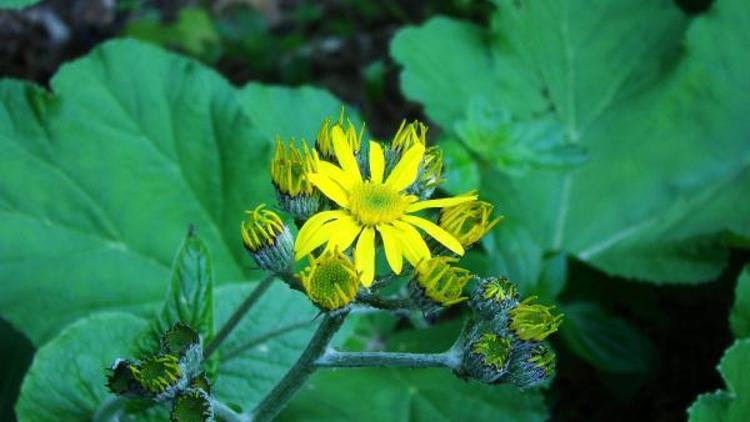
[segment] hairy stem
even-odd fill
[[[335,314],[326,314],[320,325],[304,351],[295,364],[264,399],[258,405],[252,413],[254,422],[262,422],[269,421],[276,417],[316,369],[315,363],[325,352],[332,338],[342,325],[348,312],[340,312]]]
[[[227,422],[250,422],[251,420],[249,416],[240,414],[236,412],[223,403],[217,400],[212,400],[212,403],[215,416],[220,420]]]
[[[453,348],[443,353],[407,353],[385,352],[340,352],[333,350],[329,350],[314,363],[318,367],[405,367],[420,368],[443,367],[453,369],[457,369],[461,363],[461,357]]]
[[[399,310],[410,309],[414,307],[413,302],[408,298],[395,297],[389,298],[378,296],[380,295],[364,292],[360,292],[356,298],[357,302],[381,309],[388,310]]]
[[[204,360],[208,359],[213,352],[217,349],[242,319],[245,315],[268,289],[275,278],[275,274],[269,274],[262,280],[234,312],[212,340],[207,345],[204,350]]]

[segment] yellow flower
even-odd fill
[[[358,274],[353,264],[349,258],[338,250],[328,250],[317,258],[310,257],[310,264],[299,276],[307,295],[316,305],[325,310],[335,310],[343,307],[352,301],[356,295],[360,283]]]
[[[311,182],[326,196],[338,205],[340,209],[320,212],[308,219],[298,234],[295,245],[295,259],[299,259],[327,242],[327,249],[345,250],[356,241],[354,253],[355,266],[362,275],[362,282],[367,288],[373,283],[375,267],[375,237],[377,232],[382,238],[387,261],[394,273],[401,274],[404,256],[413,267],[422,260],[431,258],[431,253],[421,235],[416,228],[420,228],[456,254],[463,255],[464,248],[455,237],[429,220],[409,214],[425,209],[452,206],[475,199],[476,195],[421,201],[415,196],[403,193],[415,180],[426,148],[418,142],[405,151],[388,176],[384,179],[385,161],[383,149],[377,142],[369,141],[369,179],[365,179],[360,172],[354,153],[341,127],[334,127],[331,132],[334,150],[339,166],[322,160],[318,164],[318,171],[307,176]]]
[[[448,257],[441,256],[421,261],[416,267],[416,274],[415,278],[416,282],[421,288],[425,296],[434,302],[445,307],[464,301],[467,297],[462,296],[463,288],[473,276],[468,270],[450,265],[458,261],[457,259]]]
[[[441,210],[439,221],[439,225],[458,239],[463,246],[468,246],[473,244],[493,228],[502,218],[491,219],[493,208],[492,204],[482,201],[474,200]]]

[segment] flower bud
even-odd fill
[[[264,209],[265,205],[261,204],[252,211],[246,211],[247,217],[241,224],[241,232],[244,245],[257,264],[262,268],[276,272],[283,272],[288,270],[293,262],[293,244],[290,231],[277,214],[269,210]]]
[[[509,366],[507,380],[518,387],[523,389],[533,387],[539,385],[551,376],[555,369],[556,365],[556,355],[548,345],[544,343],[538,343],[525,348],[516,348],[512,355]]]
[[[564,314],[553,315],[551,311],[554,309],[554,306],[547,306],[539,304],[531,304],[537,297],[532,296],[519,303],[508,311],[509,322],[508,327],[513,334],[520,340],[530,342],[539,342],[544,340],[551,334],[555,332],[562,323]]]
[[[466,374],[482,382],[491,384],[497,382],[507,373],[512,349],[512,339],[508,336],[499,336],[490,332],[486,332],[469,344],[469,348],[465,351],[464,360],[464,369]]]
[[[136,379],[133,371],[136,366],[136,362],[125,359],[117,359],[110,368],[107,378],[107,387],[113,394],[129,397],[140,397],[146,394],[144,390]]]
[[[451,207],[443,208],[440,213],[439,221],[439,225],[459,240],[463,246],[469,246],[475,243],[494,227],[501,220],[501,216],[492,220],[493,205],[487,202],[474,200]],[[474,194],[473,191],[467,194]]]
[[[178,357],[171,355],[154,355],[141,360],[138,364],[130,367],[132,373],[139,386],[150,396],[157,401],[163,401],[172,398],[186,383],[183,373],[180,367]]]
[[[474,277],[468,270],[450,265],[457,262],[457,258],[443,257],[434,257],[420,262],[415,269],[415,275],[409,284],[410,295],[414,301],[422,310],[427,319],[434,319],[444,308],[468,299],[462,295],[464,286]]]
[[[192,389],[189,389],[184,392],[177,395],[174,400],[170,418],[171,422],[208,422],[214,420],[214,415],[213,406],[210,397],[204,391]]]
[[[318,211],[321,204],[321,195],[307,177],[308,174],[317,171],[317,153],[308,149],[307,144],[303,141],[299,149],[292,140],[286,148],[277,137],[275,151],[271,164],[271,177],[274,186],[279,207],[287,212],[299,221],[305,220]]]
[[[405,119],[403,120],[397,132],[391,142],[390,149],[398,155],[409,149],[415,145],[420,144],[426,147],[426,134],[428,130],[427,125],[417,120],[407,124]]]
[[[317,258],[310,257],[310,265],[299,275],[304,290],[311,301],[323,311],[332,311],[342,308],[348,304],[355,298],[360,282],[360,278],[351,259],[337,250],[328,250]]]
[[[517,289],[513,283],[503,277],[489,277],[480,279],[472,294],[470,303],[475,312],[484,319],[489,320],[504,319],[506,314],[507,310],[517,305],[519,294]]]
[[[332,124],[329,118],[325,118],[320,127],[316,139],[315,148],[322,159],[328,161],[336,163],[336,159],[333,144],[333,131],[341,131],[345,137],[355,156],[359,153],[362,143],[362,139],[364,135],[365,126],[363,124],[358,133],[352,121],[346,117],[344,108],[342,106],[338,121]]]
[[[179,364],[182,372],[189,378],[193,377],[200,373],[202,369],[203,357],[203,345],[199,334],[189,326],[178,321],[175,325],[165,332],[161,339],[161,350],[162,354],[175,356],[179,358]]]

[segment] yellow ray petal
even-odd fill
[[[390,186],[399,191],[404,189],[413,183],[417,176],[420,163],[421,163],[425,150],[424,146],[420,144],[415,144],[403,154],[401,158],[389,175],[385,183]]]
[[[356,223],[356,222],[352,217],[347,215],[335,221],[336,227],[332,226],[330,230],[333,234],[328,243],[326,249],[332,249],[336,248],[340,251],[344,251],[351,246],[355,238],[359,235],[362,230],[362,226]]]
[[[348,208],[348,196],[342,186],[330,178],[322,174],[316,173],[312,173],[308,175],[309,180],[326,196],[335,202],[341,207]]]
[[[375,183],[382,183],[385,165],[384,154],[383,150],[379,143],[374,141],[369,141],[369,154],[370,176],[371,181]]]
[[[336,219],[347,216],[346,212],[339,210],[333,210],[331,211],[324,211],[316,214],[307,220],[300,230],[295,240],[295,251],[297,251],[301,245],[307,241],[314,234],[318,232],[322,225]],[[298,256],[295,252],[295,259],[300,259],[303,255]]]
[[[362,180],[360,172],[351,146],[346,140],[346,136],[340,126],[337,125],[333,128],[332,133],[334,152],[339,164],[347,176],[354,181],[361,182]]]
[[[431,258],[431,252],[419,232],[412,226],[401,221],[393,221],[393,225],[400,235],[401,243],[404,255],[411,265],[414,267],[422,260]]]
[[[336,181],[346,192],[349,192],[351,187],[354,182],[351,178],[347,177],[345,172],[339,167],[329,162],[325,161],[319,161],[317,165],[317,173],[321,174],[326,176],[332,180]]]
[[[374,279],[375,265],[374,229],[371,227],[365,227],[359,237],[354,254],[355,267],[361,274],[361,279],[362,283],[365,287],[369,287],[372,283]]]
[[[383,242],[386,258],[391,268],[396,275],[400,274],[403,266],[403,253],[398,231],[390,225],[381,224],[376,226],[377,230],[379,231]]]
[[[454,206],[459,204],[477,199],[478,195],[473,195],[469,196],[459,196],[448,198],[434,199],[416,202],[407,207],[406,212],[410,213],[429,208],[440,208]]]
[[[464,248],[456,238],[452,235],[437,225],[430,221],[420,217],[408,215],[404,215],[401,220],[423,229],[429,235],[455,253],[459,255],[464,255]]]
[[[338,220],[330,221],[322,225],[313,233],[295,247],[295,260],[298,260],[311,253],[315,249],[331,239],[335,235],[337,226]]]

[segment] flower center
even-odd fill
[[[372,226],[383,223],[389,223],[398,219],[404,214],[405,210],[409,203],[408,198],[392,188],[380,183],[373,183],[368,181],[359,184],[350,191],[350,212],[362,225]]]

